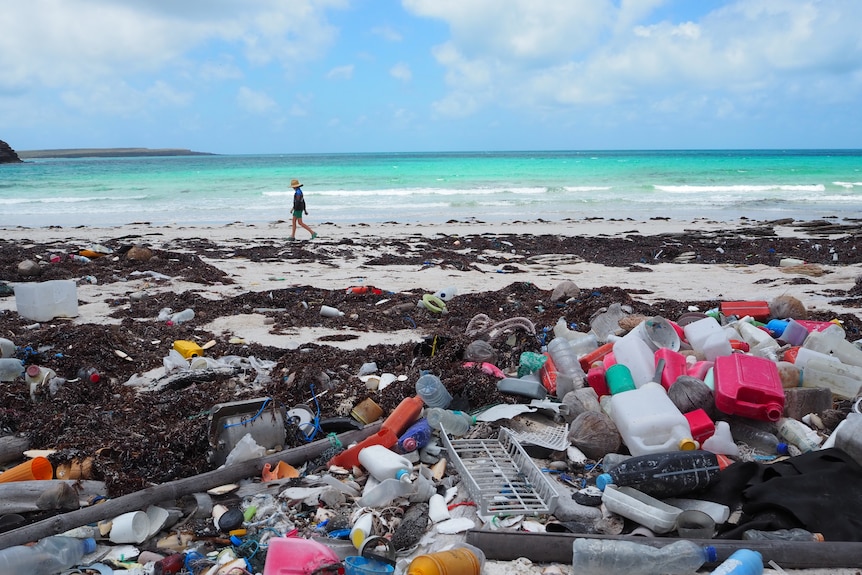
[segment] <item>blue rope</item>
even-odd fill
[[[316,409],[316,413],[312,420],[313,424],[313,428],[311,433],[307,434],[300,428],[300,432],[304,440],[308,442],[311,442],[320,430],[320,413],[321,415],[320,407],[314,387],[314,383],[310,384],[310,388]]]
[[[243,425],[251,422],[258,418],[262,413],[268,404],[272,400],[268,397],[263,403],[260,409],[255,415],[248,419],[239,421],[239,422],[231,424],[224,424],[222,427],[226,429],[234,426]]]

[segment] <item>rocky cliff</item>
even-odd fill
[[[16,163],[22,161],[14,150],[4,141],[0,140],[0,164],[7,163]]]

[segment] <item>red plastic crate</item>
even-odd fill
[[[759,321],[764,321],[770,318],[769,304],[765,301],[729,301],[720,303],[720,312],[726,316],[734,315],[740,318],[747,316]]]

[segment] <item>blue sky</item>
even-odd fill
[[[224,154],[421,151],[729,148],[862,148],[862,1],[849,0],[151,0],[9,0],[0,13],[0,138],[18,150],[91,147],[177,147]]]

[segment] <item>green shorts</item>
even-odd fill
[[[300,219],[302,219],[303,213],[303,211],[301,210],[296,210],[292,212],[293,217]]]

